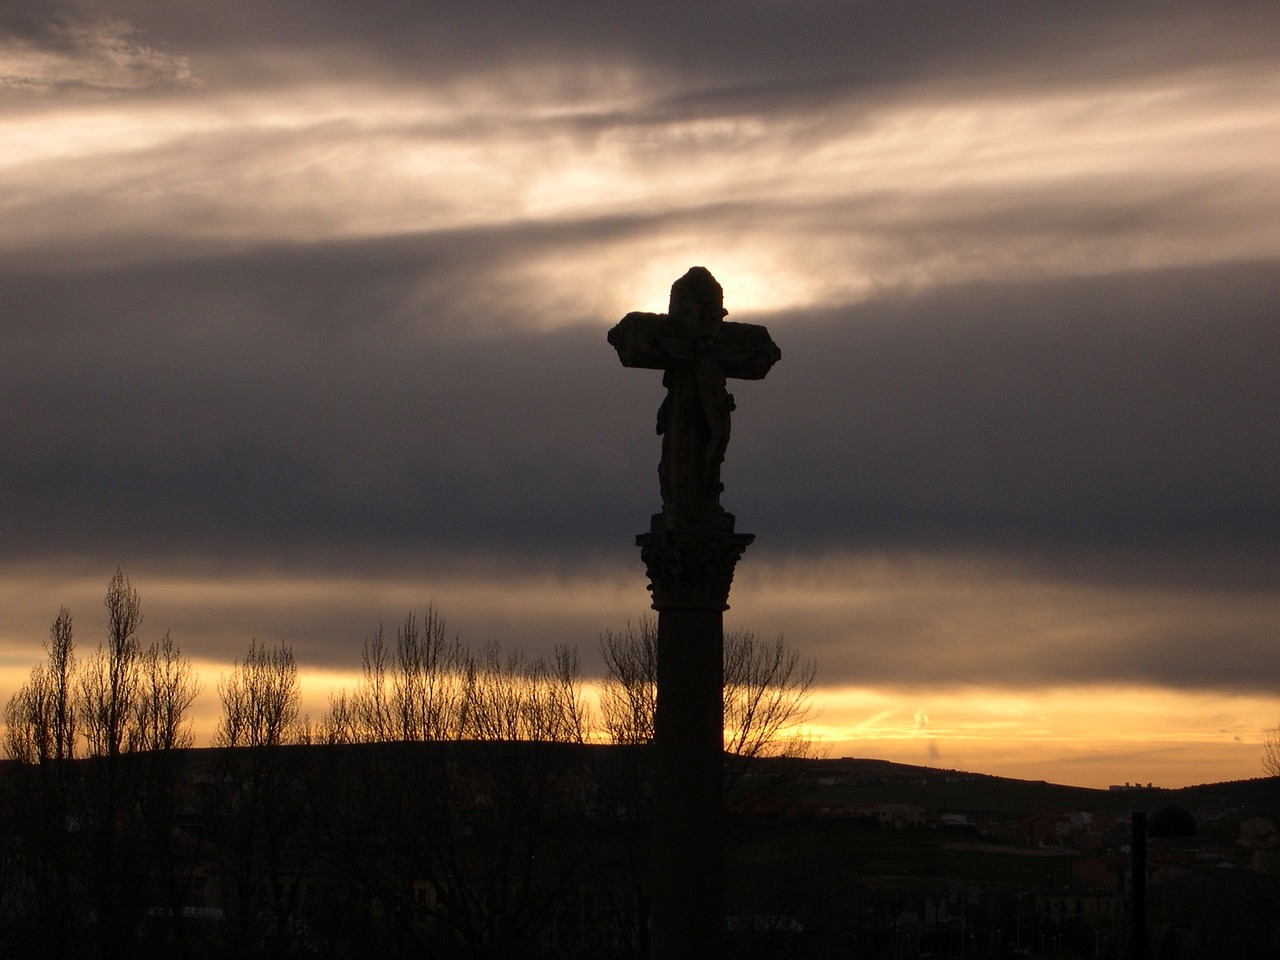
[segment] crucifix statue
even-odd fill
[[[720,469],[729,439],[731,414],[736,405],[726,388],[726,378],[762,379],[781,355],[764,326],[724,321],[723,291],[709,271],[702,267],[693,267],[672,286],[668,314],[630,312],[608,333],[608,342],[616,349],[623,366],[664,370],[663,385],[668,392],[658,412],[657,432],[664,437],[659,472],[664,512],[720,512]]]
[[[693,267],[672,286],[668,314],[630,313],[609,331],[608,338],[624,366],[662,370],[666,395],[658,411],[657,432],[663,437],[659,473],[663,510],[652,517],[650,531],[637,537],[658,616],[657,661],[657,702],[654,721],[654,812],[651,956],[654,960],[719,960],[723,955],[723,616],[736,562],[755,537],[734,531],[734,517],[720,505],[720,472],[729,439],[734,400],[726,388],[727,379],[762,379],[781,355],[764,326],[724,321],[723,289],[706,268]]]

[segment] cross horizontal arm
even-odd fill
[[[710,355],[722,365],[724,377],[754,380],[763,379],[781,356],[780,350],[762,325],[726,321],[718,323],[714,333],[706,337],[692,337],[674,327],[667,314],[633,312],[628,314],[608,332],[608,341],[617,351],[622,364],[627,367],[668,370],[689,363],[697,356],[701,343],[708,342]]]

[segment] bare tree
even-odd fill
[[[50,686],[49,720],[52,730],[52,758],[56,761],[73,759],[75,755],[77,726],[74,698],[74,678],[76,669],[72,617],[69,609],[63,606],[51,627],[46,647],[48,657],[47,674]]]
[[[365,642],[362,657],[362,681],[354,691],[331,694],[328,712],[319,725],[318,739],[329,743],[446,741],[463,737],[469,703],[469,671],[473,665],[456,634],[451,639],[435,607],[429,607],[421,622],[411,613],[398,629],[394,649],[387,644],[382,626]]]
[[[393,684],[393,705],[401,739],[413,741],[426,740],[450,740],[459,738],[464,724],[465,706],[464,656],[461,642],[456,634],[450,639],[444,620],[434,606],[428,606],[420,626],[415,615],[411,613],[397,633],[396,662]]]
[[[140,730],[136,723],[142,680],[142,656],[136,632],[142,620],[139,595],[126,576],[118,569],[109,583],[104,603],[108,612],[108,630],[105,646],[100,646],[85,666],[80,683],[80,704],[83,728],[90,755],[113,757],[140,746]]]
[[[187,748],[194,744],[187,712],[201,690],[190,660],[183,656],[167,630],[162,639],[148,648],[142,659],[141,693],[138,703],[138,720],[140,750],[158,751]]]
[[[741,757],[806,755],[810,744],[799,733],[799,728],[813,716],[812,694],[816,676],[816,663],[804,660],[779,636],[772,645],[763,643],[753,632],[739,629],[724,636],[724,699],[725,751]],[[651,616],[634,625],[629,622],[621,633],[606,632],[599,641],[606,671],[599,694],[604,733],[612,743],[643,744],[652,740],[657,678],[657,623]]]
[[[600,688],[600,709],[603,731],[610,742],[631,748],[614,753],[596,771],[604,811],[617,811],[616,842],[594,865],[602,879],[598,886],[615,920],[619,937],[632,956],[647,957],[650,901],[648,844],[652,807],[652,758],[645,746],[652,742],[657,695],[657,621],[647,616],[617,632],[605,632],[599,642],[606,669]],[[734,630],[724,637],[723,694],[724,748],[729,757],[724,769],[724,798],[735,810],[744,811],[795,782],[795,764],[786,761],[810,755],[810,744],[798,731],[812,714],[811,698],[816,672],[814,662],[804,661],[780,637],[771,644],[762,643],[752,631]]]
[[[327,713],[320,725],[318,739],[330,743],[399,742],[434,742],[455,740],[585,742],[589,734],[589,720],[583,695],[578,654],[569,647],[557,647],[551,659],[529,659],[520,651],[504,656],[498,644],[487,644],[478,655],[465,648],[456,636],[450,637],[436,609],[430,606],[421,622],[411,613],[398,630],[394,649],[387,643],[382,626],[365,642],[362,659],[362,679],[356,690],[331,694]]]
[[[345,690],[341,690],[335,693],[330,691],[328,707],[320,721],[315,736],[315,742],[330,745],[348,744],[361,742],[361,730],[354,702],[354,697]]]
[[[5,738],[5,753],[7,757],[24,764],[40,764],[48,757],[50,744],[48,733],[49,702],[48,680],[45,667],[41,665],[33,669],[29,680],[12,695],[4,710]]]
[[[468,658],[467,681],[466,735],[476,740],[581,743],[588,738],[588,719],[582,695],[578,655],[569,647],[557,647],[550,663],[543,658],[529,659],[519,650],[503,658],[498,644],[487,644],[479,657]]]
[[[801,661],[799,653],[789,648],[781,635],[771,645],[764,643],[749,631],[735,630],[725,636],[725,666],[724,713],[726,733],[725,751],[740,757],[803,756],[810,753],[810,742],[800,732],[801,726],[815,716],[811,701],[817,665],[813,660]]]
[[[5,707],[5,754],[27,766],[5,782],[6,829],[14,837],[21,837],[13,863],[34,903],[32,918],[43,954],[53,957],[72,956],[71,946],[80,917],[72,902],[76,854],[67,827],[75,770],[70,762],[75,758],[77,742],[76,669],[71,612],[64,606],[53,623],[45,644],[46,662],[33,669],[30,679],[16,692]]]
[[[46,641],[47,663],[36,668],[28,685],[21,690],[12,706],[27,718],[27,726],[10,727],[9,739],[25,737],[31,741],[24,748],[39,758],[68,759],[74,757],[77,733],[83,733],[91,757],[111,757],[138,750],[159,750],[191,746],[192,740],[185,714],[200,691],[190,661],[184,657],[168,632],[143,652],[136,633],[142,620],[139,594],[119,569],[109,583],[104,602],[108,612],[108,637],[78,672],[75,658],[71,612],[62,607]]]
[[[361,837],[358,849],[375,855],[350,857],[341,869],[385,909],[383,934],[405,951],[411,943],[421,950],[481,957],[539,955],[541,934],[578,873],[593,832],[587,829],[565,830],[563,803],[567,793],[586,803],[584,744],[590,733],[577,652],[559,647],[550,658],[533,658],[490,642],[476,653],[448,632],[433,606],[422,619],[409,615],[397,632],[394,648],[381,628],[365,641],[362,678],[355,689],[332,694],[320,738],[331,744],[384,744],[376,749],[334,750],[327,765],[336,792],[350,797],[350,806],[326,804],[327,829],[334,837]],[[431,890],[429,902],[412,896],[426,886]]]
[[[653,719],[656,707],[657,645],[656,622],[651,618],[643,618],[637,626],[629,621],[621,633],[607,632],[601,637],[600,644],[607,674],[600,690],[600,710],[605,734],[611,742],[619,744],[642,744],[650,742],[653,736]]]
[[[579,653],[576,648],[559,644],[554,650],[552,659],[546,666],[544,685],[544,698],[550,720],[543,725],[549,730],[549,738],[558,742],[585,743],[589,738],[593,719],[584,700]]]
[[[78,700],[81,727],[89,756],[101,761],[86,768],[82,784],[87,800],[84,812],[86,869],[104,954],[129,956],[137,922],[145,911],[147,865],[138,841],[140,798],[147,788],[147,774],[140,763],[124,763],[124,756],[144,746],[139,716],[143,690],[143,655],[137,633],[142,620],[139,594],[119,568],[109,582],[104,602],[107,612],[107,636],[79,671]]]
[[[290,645],[270,647],[259,645],[255,638],[243,660],[234,664],[230,675],[220,678],[217,688],[223,711],[214,739],[219,746],[278,746],[288,742],[296,736],[300,695],[297,665]]]
[[[375,634],[365,643],[362,654],[363,684],[359,690],[355,702],[360,724],[365,732],[365,738],[373,742],[384,742],[393,738],[394,721],[393,717],[394,711],[388,674],[391,669],[391,655],[385,642],[383,626],[379,625]]]
[[[180,752],[193,744],[187,712],[201,689],[189,660],[183,656],[168,631],[160,641],[151,643],[141,657],[141,681],[136,714],[137,746],[144,753],[136,759],[140,779],[133,802],[135,821],[131,846],[144,857],[150,880],[151,905],[158,899],[168,908],[171,924],[165,933],[177,956],[185,953],[188,933],[183,914],[196,873],[196,849],[178,841],[184,759]]]
[[[77,727],[74,678],[75,662],[72,615],[64,606],[51,626],[49,637],[44,646],[47,654],[46,663],[34,667],[30,679],[10,699],[5,710],[5,752],[11,758],[30,764],[74,759]]]
[[[226,911],[225,944],[233,955],[294,955],[301,881],[314,850],[311,828],[312,792],[306,781],[304,754],[281,748],[301,741],[303,732],[299,719],[300,688],[296,661],[290,645],[267,646],[254,639],[245,655],[216,684],[222,708],[214,744],[228,748],[219,755],[219,789],[206,798],[209,834],[213,839],[222,907]]]
[[[133,952],[138,922],[145,912],[147,897],[172,884],[179,867],[173,844],[179,759],[173,749],[192,742],[184,716],[199,690],[189,662],[182,657],[170,635],[142,652],[137,634],[142,617],[138,593],[119,569],[109,582],[105,600],[109,623],[105,639],[85,664],[76,663],[71,613],[63,607],[52,626],[45,646],[47,657],[7,706],[6,751],[36,765],[7,809],[22,822],[25,881],[40,902],[40,924],[48,938],[47,951],[52,956],[82,955],[90,929],[100,955],[127,956]],[[92,762],[72,765],[82,735]],[[173,889],[170,904],[181,908],[180,891]],[[139,750],[151,751],[147,756],[124,757]],[[78,830],[67,829],[73,814]]]
[[[1276,726],[1267,730],[1264,737],[1262,766],[1267,776],[1280,777],[1280,723]]]

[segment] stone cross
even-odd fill
[[[609,331],[608,342],[616,349],[623,366],[663,370],[667,395],[658,412],[657,432],[664,437],[659,472],[664,512],[698,513],[720,512],[720,469],[729,439],[731,414],[736,405],[726,388],[726,378],[762,379],[781,355],[764,326],[724,321],[723,289],[704,267],[693,267],[672,286],[668,314],[631,312]]]
[[[673,285],[668,314],[629,313],[607,336],[624,366],[662,370],[666,396],[658,411],[657,432],[663,437],[659,471],[663,510],[652,517],[650,531],[637,537],[658,616],[656,709],[654,720],[653,867],[651,960],[720,960],[723,956],[723,618],[735,565],[754,536],[734,532],[734,517],[720,506],[720,470],[729,438],[734,400],[725,387],[728,378],[761,379],[781,355],[763,326],[726,322],[721,287],[704,267],[694,267]]]

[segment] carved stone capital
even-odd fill
[[[733,533],[733,515],[720,513],[715,523],[680,523],[667,514],[655,515],[651,532],[636,537],[650,582],[653,610],[724,610],[728,608],[727,600],[737,562],[754,538],[753,534]]]

